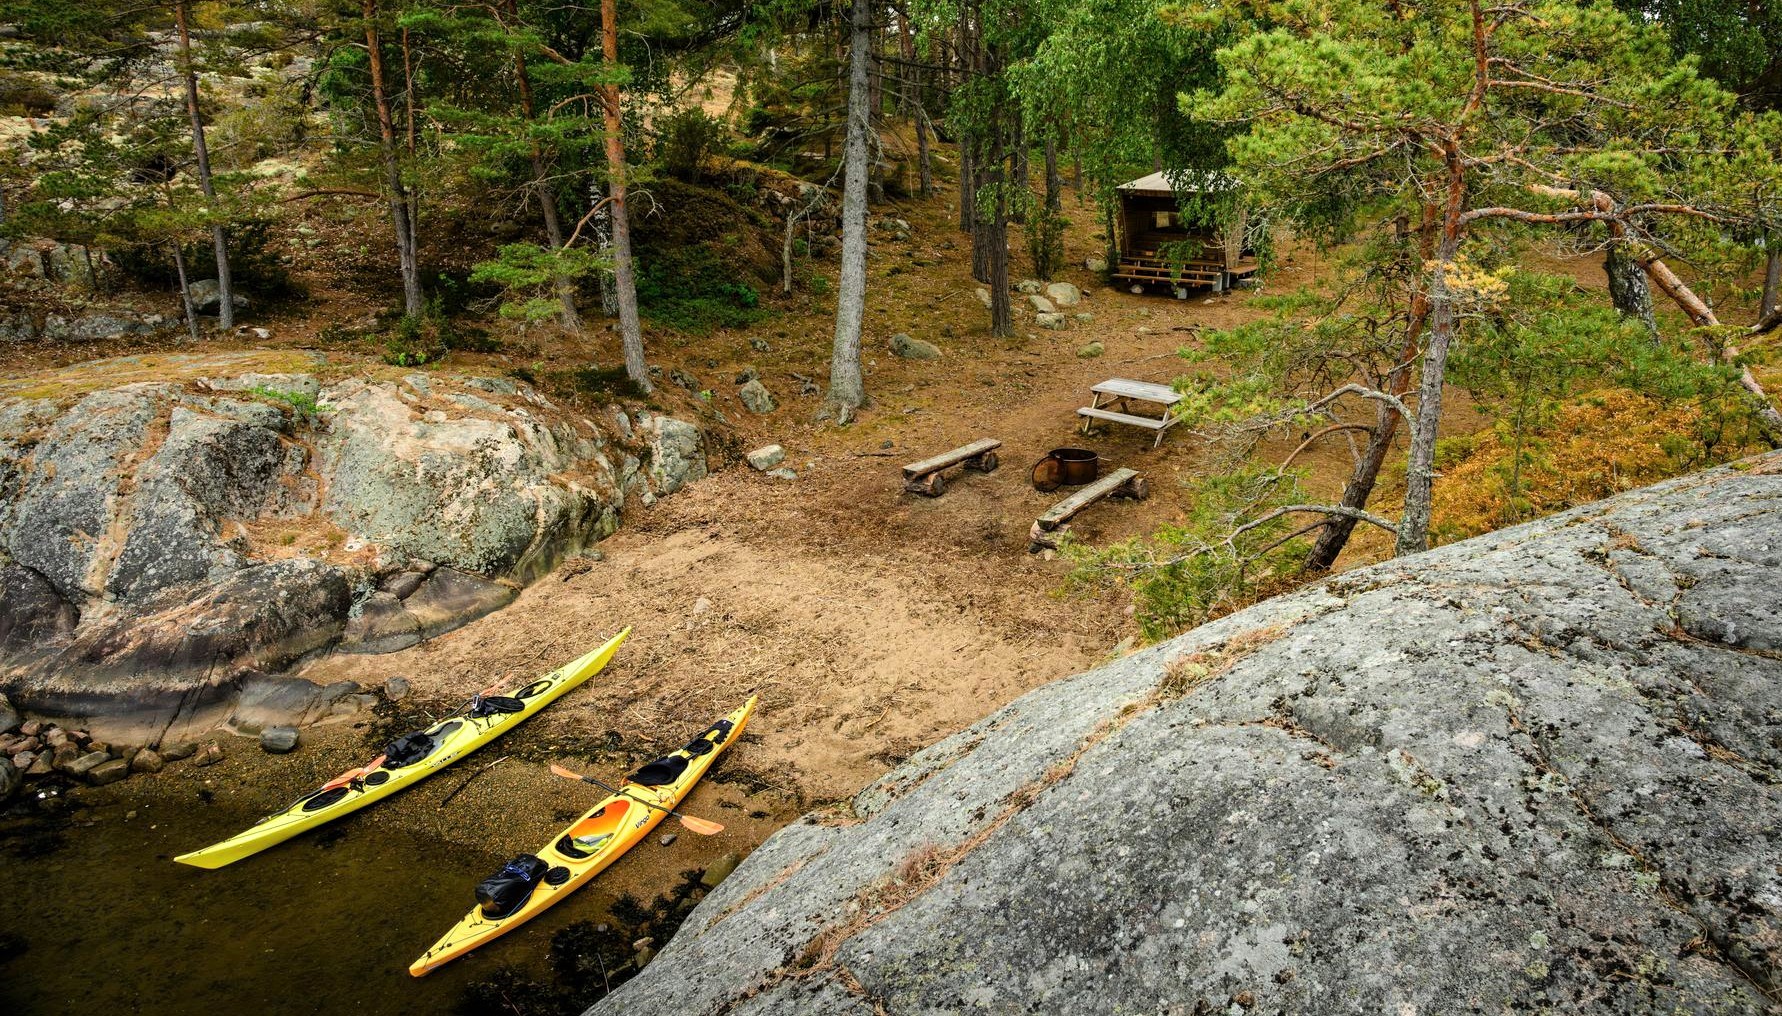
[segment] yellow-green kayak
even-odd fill
[[[681,749],[648,764],[616,788],[619,792],[603,799],[527,860],[549,870],[524,899],[501,916],[492,916],[481,906],[473,908],[463,920],[410,965],[409,972],[418,978],[516,928],[595,877],[641,840],[674,809],[726,748],[740,737],[758,701],[752,696],[743,706],[707,728]]]
[[[219,868],[389,796],[421,780],[474,751],[541,710],[603,669],[630,631],[628,627],[598,648],[502,696],[476,696],[465,710],[430,727],[391,742],[385,753],[359,769],[346,772],[232,838],[176,857],[175,861],[207,869]]]

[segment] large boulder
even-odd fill
[[[209,312],[219,310],[221,305],[221,293],[219,281],[214,279],[193,281],[187,288],[187,293],[195,310],[202,312]],[[231,292],[231,303],[235,309],[242,309],[248,306],[248,298],[239,291]]]
[[[415,374],[399,380],[361,377],[329,384],[311,372],[254,369],[282,359],[224,354],[167,358],[161,380],[92,388],[110,372],[129,380],[146,374],[138,358],[70,367],[66,396],[0,399],[0,685],[35,712],[92,717],[123,710],[154,724],[225,717],[242,692],[242,674],[276,673],[323,649],[381,652],[404,648],[510,603],[520,587],[614,530],[629,496],[670,493],[705,475],[704,434],[691,423],[653,414],[587,419],[508,379]]]
[[[650,965],[590,1012],[644,1014],[1158,1013],[1773,1013],[1782,963],[1782,876],[1776,864],[1782,819],[1782,638],[1782,455],[1659,485],[1516,528],[1332,578],[1036,692],[915,756],[841,808],[783,828],[705,899]]]

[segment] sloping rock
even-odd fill
[[[928,748],[856,797],[844,814],[808,818],[777,833],[704,900],[647,969],[590,1012],[655,1014],[1206,1013],[1773,1012],[1782,962],[1782,788],[1782,620],[1782,455],[1671,482],[1421,555],[1355,571],[1221,619],[1171,641],[1033,692],[969,729]]]
[[[904,359],[921,360],[938,360],[944,355],[938,346],[930,342],[914,338],[906,333],[895,333],[890,342],[890,347],[894,355]]]
[[[228,713],[243,673],[275,673],[322,649],[391,652],[463,624],[511,602],[520,587],[614,530],[629,495],[672,492],[706,473],[704,434],[690,423],[658,415],[590,421],[509,380],[415,373],[399,381],[360,378],[326,386],[314,373],[246,371],[238,356],[186,357],[162,366],[176,378],[89,391],[95,378],[153,376],[138,357],[81,365],[36,387],[86,394],[0,400],[0,685],[38,713],[91,718],[124,711],[145,723],[190,725]]]

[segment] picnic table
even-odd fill
[[[1139,427],[1155,431],[1154,449],[1159,446],[1166,430],[1178,421],[1169,410],[1183,399],[1181,395],[1168,385],[1122,378],[1112,378],[1094,385],[1091,405],[1076,410],[1084,418],[1082,432],[1088,434],[1095,421],[1099,420]],[[1134,414],[1131,410],[1132,401],[1161,407],[1161,415],[1157,417]],[[1115,409],[1104,408],[1104,397],[1107,405],[1119,407]]]

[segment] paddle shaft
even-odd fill
[[[593,777],[577,773],[553,764],[550,769],[557,775],[582,781],[598,787],[613,795],[665,813],[679,819],[686,828],[704,835],[713,835],[722,831],[724,827],[720,824],[709,820],[693,818],[685,815],[673,809],[640,799],[620,789],[616,789]]]

